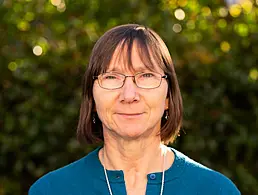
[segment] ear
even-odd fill
[[[166,97],[164,110],[168,110],[169,108],[169,99],[167,98]]]

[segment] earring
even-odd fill
[[[96,121],[95,116],[93,114],[92,119],[92,120],[95,125]]]
[[[165,118],[167,121],[169,117],[169,113],[167,109],[165,112]]]

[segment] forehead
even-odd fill
[[[110,71],[129,72],[139,72],[148,70],[151,71],[159,72],[163,72],[161,68],[158,64],[160,63],[151,50],[147,45],[143,44],[138,41],[133,41],[132,43],[122,42],[118,45],[113,54],[110,62],[108,66],[106,71]]]

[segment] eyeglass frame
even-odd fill
[[[109,90],[114,90],[122,88],[124,85],[127,77],[133,77],[133,81],[138,88],[145,89],[154,89],[160,87],[160,86],[162,82],[162,78],[167,79],[168,77],[168,75],[167,74],[163,75],[159,73],[153,72],[141,72],[137,73],[134,75],[125,75],[121,73],[113,72],[114,73],[124,76],[123,83],[121,86],[122,87],[112,88],[106,88],[101,85],[99,81],[99,76],[100,76],[107,73],[113,73],[111,72],[105,72],[101,74],[100,74],[97,76],[93,76],[94,81],[95,80],[98,80],[98,83],[101,88]],[[144,73],[146,74],[149,73],[153,73],[158,74],[162,77],[160,77],[160,82],[158,86],[153,88],[145,88],[138,86],[136,81],[135,78],[137,75],[142,74]]]

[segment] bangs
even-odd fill
[[[157,71],[157,67],[162,68],[160,69],[164,70],[162,59],[162,57],[160,53],[157,48],[150,47],[150,45],[154,46],[153,45],[148,43],[149,42],[145,39],[140,39],[137,37],[129,37],[125,39],[124,39],[116,49],[117,51],[117,55],[113,54],[112,58],[116,57],[115,58],[114,61],[118,62],[120,62],[115,64],[121,64],[124,70],[130,71],[132,72],[136,72],[134,64],[133,63],[132,64],[135,53],[133,53],[133,50],[136,50],[136,52],[145,68],[150,71],[154,71],[153,72]],[[106,72],[109,67],[108,65],[105,70]]]
[[[141,27],[141,28],[132,29],[126,32],[121,35],[113,36],[116,37],[116,41],[113,43],[112,47],[106,48],[102,48],[102,52],[104,50],[106,51],[102,53],[103,57],[100,58],[104,60],[102,60],[97,72],[95,72],[95,75],[99,75],[99,74],[107,72],[110,66],[111,60],[117,61],[121,64],[123,69],[133,72],[137,72],[136,71],[132,62],[134,57],[133,50],[137,49],[136,51],[146,69],[153,72],[156,72],[158,67],[165,72],[167,72],[165,57],[164,58],[163,53],[161,50],[162,46],[162,42],[161,42],[149,31]],[[116,52],[116,55],[113,54]]]

